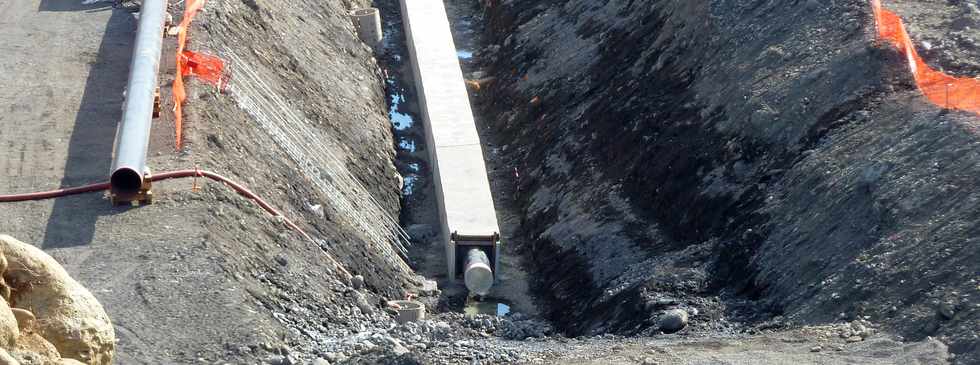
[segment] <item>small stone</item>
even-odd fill
[[[312,212],[315,215],[321,218],[325,218],[325,214],[322,205],[318,204],[308,204],[307,207],[311,213]]]
[[[411,351],[402,345],[397,343],[392,347],[392,351],[396,356],[400,356],[410,352]]]
[[[370,305],[363,293],[358,292],[354,292],[354,298],[356,306],[360,309],[362,313],[369,315],[373,314],[375,309],[374,307]]]
[[[817,345],[819,346],[810,347],[810,352],[819,352],[823,350],[822,346]]]
[[[851,325],[852,332],[853,330],[854,335],[862,337],[868,337],[871,333],[871,332],[868,328],[861,324],[856,322]]]
[[[266,364],[273,365],[290,365],[291,361],[285,356],[277,355],[270,357],[266,359]]]
[[[955,309],[951,304],[947,303],[943,303],[937,308],[937,312],[943,319],[948,320],[954,318],[955,314]]]
[[[439,321],[434,324],[435,331],[436,330],[440,332],[444,332],[449,333],[447,332],[451,331],[451,327],[448,322]]]
[[[421,294],[426,295],[438,295],[439,293],[438,285],[436,281],[427,279],[423,281],[421,287]]]
[[[352,277],[351,281],[351,285],[355,290],[359,290],[363,288],[364,286],[364,277],[361,275],[356,275]]]
[[[363,340],[360,344],[365,351],[370,351],[378,347],[377,346],[372,342],[368,340]]]
[[[642,365],[659,365],[659,363],[655,360],[653,358],[647,357],[648,358],[644,358],[642,362]]]
[[[659,320],[659,329],[665,333],[673,333],[679,331],[687,326],[688,322],[688,314],[686,311],[679,309],[667,310],[662,314]]]
[[[859,336],[850,336],[852,337],[848,337],[846,340],[847,343],[854,343],[863,341],[863,338]]]
[[[316,358],[312,363],[312,365],[328,365],[332,364],[327,360],[323,358]]]

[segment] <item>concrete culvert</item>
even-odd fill
[[[351,16],[360,39],[365,43],[373,47],[378,45],[381,41],[383,37],[380,14],[379,10],[375,8],[366,8],[352,11]]]
[[[395,320],[400,324],[406,324],[404,323],[419,321],[425,319],[425,306],[420,302],[408,300],[395,300],[388,302],[388,305],[394,309],[396,313]]]

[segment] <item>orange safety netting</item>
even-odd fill
[[[918,54],[908,33],[901,19],[897,14],[882,7],[880,0],[871,0],[875,18],[878,36],[882,39],[890,42],[905,55],[911,72],[920,91],[933,103],[943,108],[963,110],[980,114],[980,80],[969,78],[959,78],[947,75],[928,66]]]
[[[223,85],[223,79],[224,61],[216,57],[185,50],[187,35],[187,30],[196,13],[203,7],[205,0],[186,0],[184,14],[178,29],[176,60],[176,75],[173,86],[176,140],[176,148],[180,150],[182,142],[182,105],[187,99],[183,80],[184,76],[195,76],[221,89]]]

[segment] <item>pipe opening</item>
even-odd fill
[[[141,174],[130,168],[119,168],[113,172],[110,178],[111,189],[113,193],[122,194],[135,194],[139,192],[143,185],[143,178]]]
[[[464,278],[465,286],[469,289],[471,293],[481,296],[487,295],[492,287],[494,279],[492,270],[490,266],[490,262],[486,253],[479,249],[474,248],[469,251],[467,260],[465,265]]]

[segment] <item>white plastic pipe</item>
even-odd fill
[[[467,288],[472,293],[478,295],[483,296],[488,294],[493,284],[493,274],[488,257],[482,250],[474,248],[469,250],[464,270],[464,281]]]

